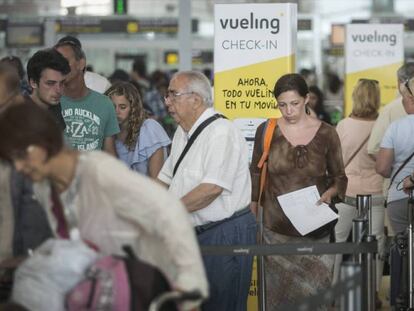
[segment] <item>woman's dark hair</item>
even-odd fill
[[[337,74],[333,73],[328,73],[327,76],[328,85],[329,91],[335,94],[339,91],[342,84],[342,82]]]
[[[323,92],[316,86],[310,86],[309,88],[309,92],[315,94],[318,99],[314,108],[314,109],[317,114],[320,112],[324,112],[324,105],[323,107],[324,96]]]
[[[49,158],[55,155],[63,148],[63,138],[61,130],[50,112],[32,103],[18,104],[12,105],[0,114],[0,156],[5,158],[11,160],[13,155],[25,155],[28,147],[34,145],[44,148],[47,152]]]
[[[71,71],[70,66],[68,62],[61,53],[56,50],[52,49],[44,49],[36,52],[29,60],[27,66],[27,71],[28,79],[33,81],[38,84],[43,71],[47,69],[51,69],[59,72],[63,75],[67,75]]]
[[[111,83],[112,84],[119,82],[128,82],[130,81],[130,77],[128,73],[125,70],[121,69],[115,69],[115,71],[109,76],[109,80]]]
[[[300,96],[305,97],[308,93],[309,92],[307,84],[303,77],[298,74],[295,73],[291,74],[286,74],[279,78],[275,84],[273,92],[276,99],[281,94],[288,91],[296,91]]]
[[[317,99],[315,107],[313,107],[313,109],[318,118],[324,121],[329,124],[332,124],[331,119],[329,115],[325,110],[324,101],[324,95],[322,91],[316,86],[310,86],[309,89],[309,93],[312,93],[316,95]]]

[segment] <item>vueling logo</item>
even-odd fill
[[[375,30],[372,34],[353,34],[351,35],[353,42],[359,42],[363,43],[367,42],[372,43],[383,43],[381,42],[387,43],[391,46],[395,46],[396,42],[397,42],[397,38],[396,34],[384,34],[379,33]]]
[[[223,30],[225,30],[229,28],[234,29],[264,29],[269,30],[270,28],[270,33],[277,34],[279,31],[280,22],[278,18],[269,19],[265,18],[259,18],[255,17],[253,12],[250,13],[248,18],[220,18],[220,24]]]

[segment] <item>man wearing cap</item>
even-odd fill
[[[114,135],[119,133],[119,128],[114,107],[111,101],[108,97],[103,95],[88,88],[85,83],[84,76],[84,72],[86,64],[86,59],[84,53],[80,47],[71,41],[61,41],[53,47],[66,58],[69,63],[71,72],[66,76],[64,94],[61,99],[62,113],[64,119],[67,126],[65,132],[66,141],[75,149],[82,150],[97,150],[101,149],[116,156],[114,141]]]

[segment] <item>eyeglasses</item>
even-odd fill
[[[370,79],[362,78],[357,81],[362,82],[372,82],[376,84],[379,84],[379,81],[374,79]]]
[[[173,101],[177,99],[177,97],[179,97],[185,95],[195,94],[195,92],[177,92],[172,90],[168,90],[166,96],[164,98],[165,100],[169,99]]]
[[[409,85],[412,78],[408,78],[410,79],[405,80],[405,82],[403,83],[406,88],[410,94],[410,95],[414,97],[414,95],[410,87],[410,85]]]

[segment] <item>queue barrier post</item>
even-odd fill
[[[345,294],[341,295],[340,302],[340,311],[362,311],[362,289],[360,285],[349,291]],[[361,264],[354,262],[349,261],[341,263],[340,276],[340,281],[344,281],[349,278],[359,275],[359,279],[357,283],[361,284],[362,280],[361,273]]]
[[[353,242],[375,242],[376,238],[372,233],[372,196],[364,194],[365,195],[358,194],[356,197],[356,202],[358,214],[357,218],[353,220]],[[362,305],[364,310],[371,311],[375,311],[375,302],[376,280],[376,253],[366,253],[364,254],[358,254],[354,260],[362,265],[363,283],[362,289],[363,294]]]
[[[366,232],[367,223],[367,219],[363,217],[358,217],[353,219],[352,224],[352,242],[355,243],[361,243]],[[358,254],[354,254],[353,258],[354,260],[353,261],[357,263],[362,264],[362,255],[363,254],[359,253]]]
[[[408,226],[407,230],[408,234],[408,271],[408,277],[409,281],[408,283],[409,287],[408,291],[409,299],[409,310],[414,310],[414,293],[413,289],[414,275],[414,270],[413,263],[414,265],[413,244],[413,216],[414,200],[413,191],[414,193],[414,188],[411,188],[409,192],[408,209]]]
[[[376,283],[376,253],[364,253],[363,256],[363,284],[364,294],[363,305],[365,306],[364,310],[371,311],[375,311],[376,309],[375,303]],[[373,235],[365,235],[363,242],[375,242],[377,238]]]

